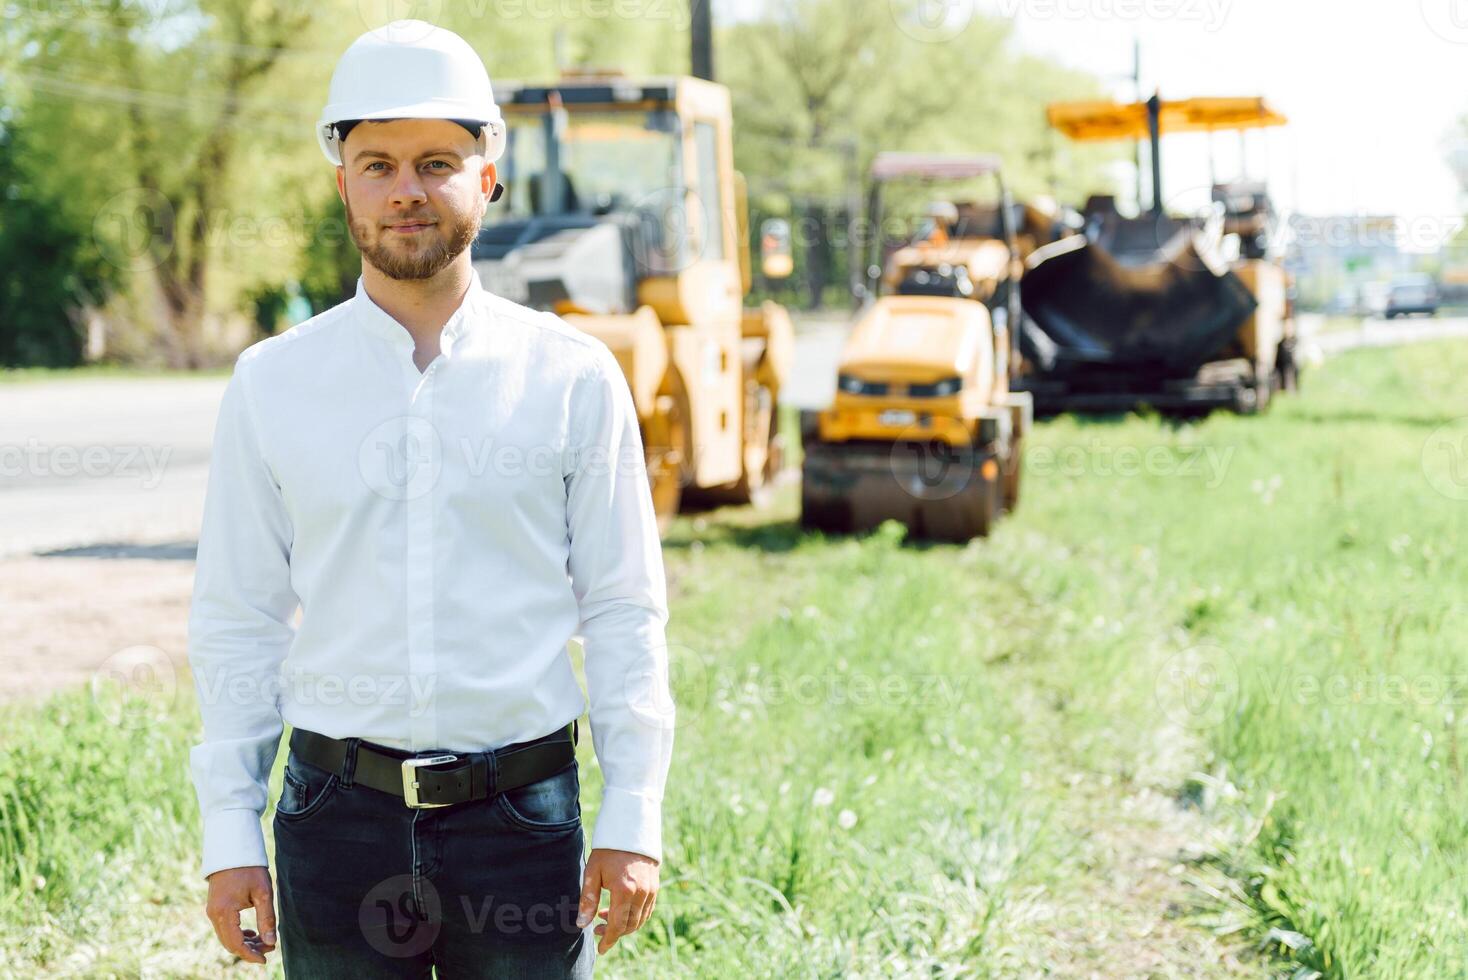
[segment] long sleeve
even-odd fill
[[[248,358],[242,355],[224,392],[215,426],[188,628],[188,652],[202,717],[204,740],[190,749],[190,766],[203,820],[203,876],[224,868],[267,865],[261,818],[268,801],[268,778],[283,734],[278,671],[295,635],[291,619],[299,601],[290,583],[291,523],[273,473],[263,457],[248,386]]]
[[[668,616],[661,545],[648,482],[638,421],[627,381],[609,350],[600,346],[593,369],[579,380],[573,394],[570,471],[567,475],[567,517],[570,540],[569,572],[579,608],[594,749],[604,778],[603,795],[591,847],[627,850],[661,860],[661,804],[672,752],[675,712],[669,688],[665,628]]]

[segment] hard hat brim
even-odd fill
[[[335,132],[335,123],[343,119],[377,120],[420,118],[418,119],[442,119],[446,121],[465,117],[459,114],[448,116],[426,113],[420,104],[357,115],[341,115],[334,119],[322,119],[316,126],[317,141],[328,162],[335,166],[343,166],[340,151],[340,141]],[[502,119],[496,113],[496,118],[485,121],[475,150],[490,163],[497,162],[504,151],[507,139],[506,128]]]

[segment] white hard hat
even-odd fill
[[[959,213],[956,205],[950,201],[933,201],[928,204],[927,211],[927,216],[950,223],[956,223],[959,218]]]
[[[411,118],[442,119],[482,125],[478,135],[478,152],[493,163],[504,153],[507,131],[482,59],[466,41],[454,32],[418,20],[401,20],[359,36],[339,59],[330,82],[328,100],[315,131],[324,156],[334,165],[342,165],[336,123],[348,120],[377,120]]]

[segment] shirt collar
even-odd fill
[[[368,332],[387,340],[400,347],[412,348],[416,343],[407,328],[376,304],[366,292],[364,277],[359,275],[354,296],[352,300],[354,317]],[[447,354],[478,322],[485,293],[479,274],[476,270],[471,276],[468,287],[462,302],[442,328],[439,347]]]

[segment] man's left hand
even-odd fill
[[[621,937],[639,930],[651,918],[659,885],[659,862],[648,856],[634,852],[602,848],[592,850],[586,866],[578,914],[578,928],[584,928],[596,913],[606,921],[597,925],[594,931],[600,939],[597,949],[598,954],[606,953]],[[610,907],[597,912],[602,889],[610,891]]]

